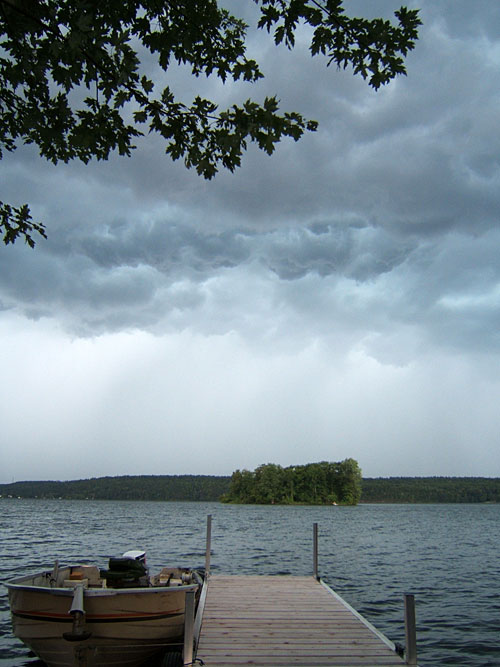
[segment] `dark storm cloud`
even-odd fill
[[[220,174],[212,187],[202,183],[190,190],[171,193],[172,201],[204,209],[209,225],[231,225],[234,219],[257,227],[310,222],[322,217],[340,217],[347,213],[361,217],[365,223],[391,227],[403,233],[427,235],[453,228],[483,230],[495,225],[500,212],[497,191],[500,138],[496,130],[500,68],[495,57],[495,44],[484,40],[484,29],[475,13],[475,31],[465,44],[442,18],[453,5],[445,2],[439,15],[431,3],[423,3],[424,28],[416,49],[408,58],[408,75],[376,93],[349,73],[325,69],[320,61],[311,59],[299,49],[292,54],[269,45],[264,55],[267,78],[254,89],[256,97],[276,93],[284,109],[296,109],[320,122],[319,133],[306,135],[299,144],[284,142],[271,159],[252,150],[244,157],[244,168],[234,175]],[[462,21],[469,21],[466,11]]]
[[[102,309],[107,303],[129,305],[152,297],[159,287],[181,280],[202,283],[223,270],[229,271],[257,258],[261,265],[286,280],[298,279],[312,272],[322,276],[333,274],[344,275],[359,280],[367,280],[392,269],[403,261],[411,251],[411,245],[372,228],[324,223],[318,223],[308,228],[280,229],[258,233],[252,230],[235,230],[211,233],[200,227],[158,221],[144,225],[117,223],[103,227],[78,228],[68,235],[60,234],[57,242],[38,249],[36,254],[24,248],[4,250],[0,271],[3,275],[4,293],[22,303],[43,302],[70,308],[72,304],[86,302],[89,308]],[[30,272],[25,271],[25,261],[30,262]]]
[[[38,316],[63,317],[89,331],[99,323],[99,330],[154,326],[179,313],[197,313],[205,310],[231,328],[235,322],[224,313],[225,291],[237,282],[242,311],[256,279],[271,299],[299,309],[287,283],[296,283],[298,292],[306,290],[309,276],[324,280],[333,300],[343,301],[339,286],[356,284],[365,319],[385,320],[429,326],[429,335],[444,339],[450,336],[466,345],[475,333],[497,325],[489,304],[473,300],[478,292],[494,294],[498,273],[496,257],[485,251],[496,235],[500,213],[500,137],[496,131],[500,66],[492,23],[498,18],[488,2],[480,12],[463,2],[422,3],[422,36],[408,60],[408,75],[376,93],[352,73],[327,70],[299,44],[295,52],[275,48],[263,32],[251,37],[252,55],[259,55],[266,78],[250,90],[243,85],[213,87],[211,81],[187,79],[186,98],[194,92],[193,82],[225,105],[233,96],[278,94],[283,109],[296,109],[320,122],[319,132],[305,136],[298,144],[286,140],[271,158],[251,148],[236,174],[221,173],[210,183],[165,158],[162,142],[146,136],[131,161],[113,157],[107,164],[49,166],[36,158],[33,149],[22,149],[2,162],[6,199],[16,203],[30,199],[35,216],[48,222],[49,242],[40,242],[34,253],[21,247],[2,249],[0,300],[4,307]],[[459,324],[463,315],[463,336],[442,324],[442,319]],[[173,85],[182,89],[182,67],[173,73]],[[388,1],[376,7],[389,16],[396,6]],[[354,10],[374,12],[373,6],[354,2]],[[315,281],[308,308],[315,304],[319,286]],[[322,303],[318,303],[318,322],[324,318]],[[481,336],[490,345],[494,336]]]

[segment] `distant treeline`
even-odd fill
[[[225,502],[249,504],[341,504],[356,505],[361,497],[361,471],[355,459],[347,459],[341,462],[323,462],[291,466],[284,468],[276,464],[265,464],[258,467],[253,471],[237,470],[233,473],[228,493],[221,499]]]
[[[190,475],[154,475],[149,476],[125,476],[96,478],[74,481],[24,481],[0,485],[0,495],[27,498],[44,498],[48,499],[61,498],[67,499],[116,500],[198,501],[218,501],[221,496],[228,491],[230,478],[226,476]]]
[[[391,477],[389,478],[365,478],[362,482],[362,502],[371,503],[470,503],[500,502],[500,478],[461,477]]]
[[[0,497],[58,499],[192,501],[217,501],[221,499],[231,502],[328,504],[356,502],[357,498],[366,503],[471,503],[500,502],[500,478],[458,477],[401,477],[360,479],[356,473],[357,463],[350,458],[340,464],[326,462],[286,468],[272,464],[261,466],[254,471],[235,471],[232,476],[184,475],[161,475],[105,477],[74,481],[22,481],[9,484],[0,484]],[[356,466],[349,471],[348,461],[352,461]],[[342,478],[342,468],[335,468],[344,464],[344,474]]]

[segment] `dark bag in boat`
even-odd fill
[[[121,558],[110,558],[109,563],[109,570],[100,570],[100,576],[107,580],[108,586],[117,588],[126,587],[141,587],[148,586],[148,570],[142,562],[133,559],[120,557]]]
[[[119,572],[129,571],[136,572],[138,576],[142,576],[148,573],[145,566],[141,561],[125,557],[113,557],[109,559],[108,567],[110,571]]]

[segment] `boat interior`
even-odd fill
[[[173,587],[197,583],[199,576],[187,569],[172,567],[165,567],[158,574],[149,575],[146,568],[137,568],[135,564],[130,567],[126,567],[127,563],[116,563],[119,559],[110,559],[110,567],[104,570],[94,565],[80,565],[59,567],[57,562],[52,570],[20,578],[12,582],[17,585],[50,588],[73,588],[78,585],[83,585],[84,588],[138,588],[161,587]]]

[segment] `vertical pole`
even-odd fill
[[[193,659],[194,629],[195,596],[195,590],[190,590],[186,592],[185,601],[184,637],[183,664],[184,666],[188,665],[192,665]]]
[[[210,574],[210,569],[211,547],[211,535],[212,515],[207,515],[207,519],[206,542],[206,549],[205,572],[205,577],[208,578]]]
[[[318,572],[318,523],[313,523],[313,576],[317,579],[319,579]]]
[[[406,655],[406,665],[417,665],[416,633],[415,599],[413,594],[404,594],[405,620]]]
[[[59,562],[56,558],[54,565],[52,573],[49,580],[51,588],[52,587],[57,587],[57,582],[59,570]]]

